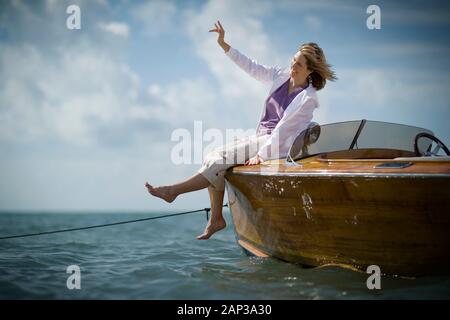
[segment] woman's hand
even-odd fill
[[[219,20],[217,23],[215,23],[215,28],[208,31],[211,32],[216,32],[218,33],[218,37],[217,41],[218,43],[223,49],[227,53],[230,48],[230,46],[224,41],[225,31],[222,26]]]
[[[264,161],[258,154],[256,155],[245,162],[245,165],[256,165],[262,163]]]

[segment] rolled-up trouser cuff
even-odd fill
[[[243,164],[250,158],[255,156],[260,146],[268,139],[269,135],[257,136],[253,135],[244,138],[237,141],[215,149],[208,153],[203,162],[202,166],[197,172],[201,174],[210,182],[212,187],[219,191],[225,190],[225,181],[224,177],[226,170],[232,167]]]
[[[217,170],[214,166],[208,167],[202,166],[202,168],[197,172],[203,175],[211,184],[212,187],[217,191],[221,191],[225,189],[225,181],[224,177],[226,170],[217,171]]]

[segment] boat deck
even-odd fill
[[[270,160],[255,166],[238,166],[233,168],[232,172],[236,174],[259,174],[263,175],[280,174],[285,175],[291,173],[295,174],[320,175],[346,174],[349,175],[393,175],[416,175],[420,176],[439,175],[450,176],[450,157],[395,157],[395,153],[392,158],[365,158],[372,155],[361,152],[352,152],[337,152],[313,156],[296,161],[298,166],[286,163],[285,159]],[[405,167],[379,168],[377,166],[390,163],[409,164]],[[382,156],[392,156],[388,154],[378,154]],[[364,158],[354,158],[359,156]]]

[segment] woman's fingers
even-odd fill
[[[221,24],[220,25],[220,21],[216,21],[218,22],[214,24],[215,28],[214,29],[210,29],[209,32],[213,32],[224,33],[224,30]]]
[[[255,157],[248,159],[245,163],[245,165],[256,165],[262,162],[255,156]]]
[[[218,23],[213,24],[215,25],[215,28],[214,29],[210,29],[209,32],[216,32],[220,33],[221,32],[221,28],[216,24]]]

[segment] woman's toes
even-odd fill
[[[225,228],[226,227],[226,223],[225,220],[222,220],[208,226],[206,228],[203,234],[200,235],[196,237],[199,240],[204,240],[208,239],[215,233]]]
[[[174,201],[176,197],[176,195],[173,195],[171,191],[171,187],[167,186],[160,187],[156,187],[156,188],[148,184],[149,185],[146,185],[147,188],[149,193],[156,197],[158,197],[170,203]]]

